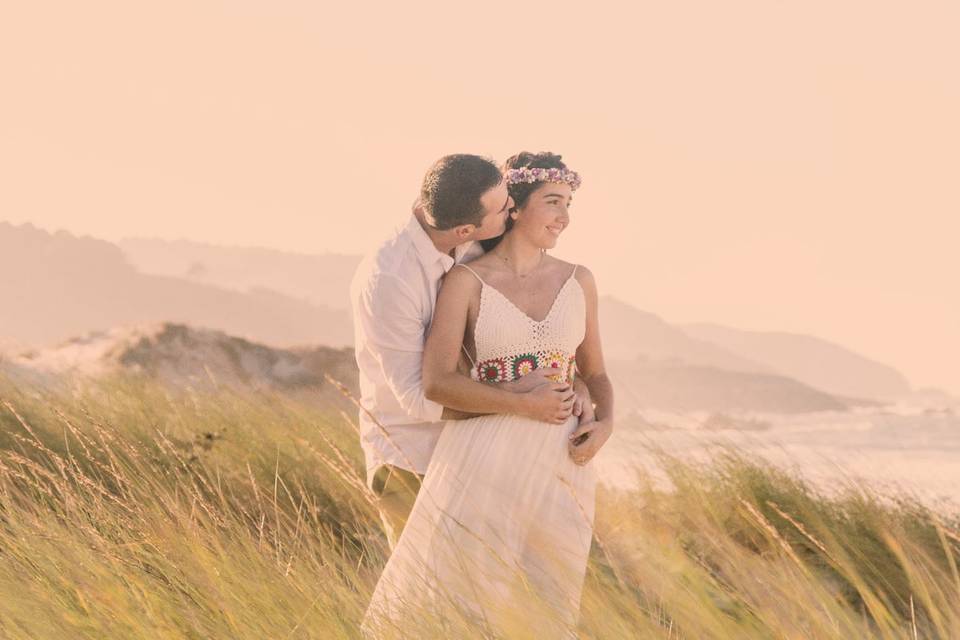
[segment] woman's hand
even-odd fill
[[[597,421],[583,422],[569,435],[568,451],[574,463],[581,466],[587,464],[601,449],[612,434],[613,426],[611,419]]]

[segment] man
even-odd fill
[[[409,220],[361,262],[350,286],[354,320],[356,357],[360,372],[361,404],[366,410],[360,410],[361,442],[365,457],[368,485],[378,496],[381,517],[391,548],[397,543],[445,420],[471,416],[426,400],[422,385],[422,354],[441,279],[457,262],[467,262],[483,253],[478,241],[502,235],[512,202],[500,171],[492,161],[475,155],[459,154],[442,157],[428,170],[421,189],[420,198]],[[494,385],[478,383],[472,407],[490,413],[518,413],[544,421],[563,412],[579,414],[592,410],[585,387],[578,386],[577,392],[546,379],[546,371],[535,371],[517,382]]]

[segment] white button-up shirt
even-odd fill
[[[361,410],[359,416],[362,448],[365,456],[368,486],[379,467],[388,463],[423,475],[426,470],[443,426],[441,419],[443,407],[425,398],[422,385],[422,359],[426,334],[431,322],[441,278],[458,262],[465,262],[483,254],[479,243],[469,242],[456,248],[452,257],[439,251],[415,217],[411,216],[408,223],[400,227],[374,252],[362,260],[353,278],[350,291],[355,335],[355,351],[360,377],[361,404],[373,417]]]

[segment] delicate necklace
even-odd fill
[[[540,258],[535,266],[527,272],[522,274],[518,273],[513,274],[522,279],[526,278],[529,275],[539,268],[543,261],[545,254],[545,250],[541,249],[540,254]],[[510,262],[508,257],[503,255],[498,256],[502,259],[506,266],[509,266]]]

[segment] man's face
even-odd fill
[[[496,237],[504,233],[506,220],[509,210],[513,205],[513,201],[508,194],[507,183],[505,179],[496,186],[490,189],[483,194],[480,200],[483,207],[483,216],[480,224],[470,236],[470,240],[478,241]]]

